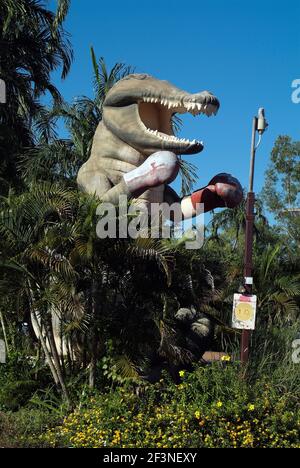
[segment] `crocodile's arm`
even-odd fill
[[[165,189],[164,201],[170,205],[174,203],[181,202],[181,208],[184,220],[195,216],[201,212],[207,212],[217,208],[226,207],[233,208],[239,204],[243,197],[243,190],[238,180],[229,174],[221,173],[216,176],[210,181],[208,185],[187,196],[180,198],[174,190],[167,185]]]

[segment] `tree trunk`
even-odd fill
[[[46,319],[46,335],[50,348],[52,354],[52,358],[48,349],[46,340],[44,338],[42,328],[42,320],[40,324],[35,308],[33,290],[29,281],[29,286],[31,310],[31,316],[34,320],[43,349],[45,354],[46,360],[49,366],[55,382],[57,386],[61,388],[64,399],[70,407],[70,401],[68,393],[62,373],[61,368],[60,362],[54,338],[52,325],[51,320],[51,312]],[[38,285],[35,286],[39,289]]]
[[[70,401],[68,392],[66,386],[62,370],[60,360],[55,341],[53,331],[51,319],[51,313],[49,318],[49,316],[48,315],[46,322],[47,336],[50,347],[52,354],[60,385],[62,390],[63,396],[68,405],[69,407],[70,405]]]
[[[37,343],[36,359],[36,363],[38,364],[40,360],[41,356],[41,343],[39,339]],[[37,370],[36,369],[35,376],[35,380],[38,381],[38,370]],[[38,369],[38,366],[37,368]]]
[[[35,323],[35,325],[38,331],[39,336],[38,337],[42,346],[45,355],[46,361],[48,364],[50,369],[56,385],[59,386],[60,382],[59,381],[58,375],[47,346],[46,342],[43,336],[42,328],[41,327],[35,311],[33,310],[32,309],[31,316]]]
[[[92,389],[94,389],[95,385],[95,376],[96,364],[94,355],[93,354],[91,361],[89,365],[89,387]]]
[[[7,355],[9,355],[9,347],[7,335],[5,325],[3,314],[0,310],[0,318],[3,334],[5,344],[6,348]]]
[[[59,323],[60,321],[60,357],[61,367],[64,378],[66,377],[66,369],[64,355],[64,342],[63,325],[63,321],[60,317]],[[67,339],[65,342],[66,347],[67,349]]]
[[[91,359],[89,367],[89,386],[92,390],[95,386],[96,371],[97,355],[97,339],[96,330],[97,326],[96,319],[96,303],[97,285],[95,280],[93,277],[91,287],[91,313],[92,331],[92,335],[91,344],[92,342],[91,351]]]

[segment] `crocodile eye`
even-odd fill
[[[143,74],[139,74],[141,75],[136,75],[136,79],[143,80],[151,77],[149,76],[151,75]]]
[[[147,74],[130,74],[123,78],[124,82],[126,80],[133,79],[140,80],[144,80],[148,78],[151,78],[151,76]]]

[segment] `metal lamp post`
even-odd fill
[[[255,195],[253,191],[254,181],[255,161],[256,151],[261,142],[262,136],[268,126],[265,116],[264,109],[260,108],[258,113],[258,117],[254,117],[252,129],[251,156],[250,164],[249,187],[247,195],[246,208],[246,224],[245,247],[244,268],[245,286],[246,294],[251,295],[252,291],[253,279],[252,275],[253,269],[253,263],[252,259],[253,255],[253,233],[255,214],[254,215]],[[241,345],[241,362],[245,364],[248,360],[249,354],[249,346],[251,330],[242,330]],[[259,139],[256,145],[256,133],[259,133]]]

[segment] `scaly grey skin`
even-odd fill
[[[130,75],[116,83],[108,93],[103,106],[103,119],[96,131],[90,158],[81,168],[78,174],[78,183],[80,188],[90,193],[96,193],[102,200],[117,204],[120,195],[126,194],[130,197],[139,198],[149,203],[166,201],[172,203],[180,199],[167,185],[172,179],[160,181],[158,185],[152,186],[147,181],[141,193],[131,193],[130,189],[123,179],[124,175],[137,168],[152,154],[158,151],[168,151],[176,155],[193,154],[199,153],[203,148],[202,142],[195,140],[191,141],[175,137],[172,128],[172,116],[176,113],[183,114],[188,112],[194,115],[203,114],[210,116],[217,113],[219,106],[219,102],[216,97],[206,91],[194,94],[190,94],[179,89],[167,82],[158,80],[148,75]],[[175,178],[179,169],[174,174]]]
[[[212,322],[205,314],[199,313],[196,310],[192,305],[190,308],[180,308],[175,315],[175,319],[182,331],[186,341],[185,347],[192,353],[195,361],[199,361],[203,354],[211,343],[214,333],[214,326]]]
[[[175,325],[176,337],[175,344],[181,348],[182,352],[181,363],[169,362],[158,353],[153,353],[150,359],[150,365],[147,374],[144,378],[152,383],[159,381],[163,370],[168,371],[176,383],[180,383],[179,371],[185,369],[191,372],[194,364],[200,361],[205,351],[210,348],[213,340],[214,332],[214,325],[210,319],[204,314],[197,312],[194,306],[187,308],[180,308],[175,314]]]

